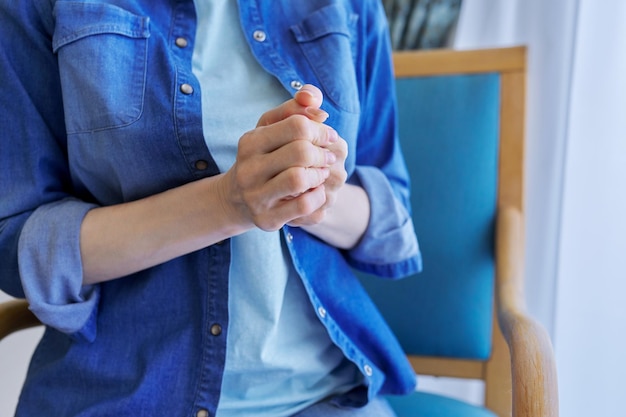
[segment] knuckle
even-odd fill
[[[337,142],[331,147],[333,151],[339,159],[341,159],[345,160],[348,154],[348,146],[347,142],[343,139],[339,138]]]
[[[247,132],[243,133],[241,137],[240,136],[239,145],[240,147],[243,146],[247,145],[249,142],[253,140],[254,132],[255,131],[245,131]]]
[[[325,159],[324,153],[309,142],[305,140],[298,140],[293,143],[294,149],[294,160],[293,162],[295,166],[305,167],[309,167],[319,165],[320,161],[324,161]]]
[[[287,185],[291,193],[301,193],[309,189],[310,187],[306,174],[306,169],[297,167],[289,170],[287,174]]]
[[[257,133],[256,131],[246,131],[240,138],[238,144],[238,153],[241,157],[245,157],[251,154],[254,148],[254,143],[259,141],[255,137]]]
[[[298,159],[298,162],[302,163],[307,162],[310,151],[311,150],[310,143],[304,140],[297,140],[292,143],[293,148]]]
[[[252,221],[258,228],[267,231],[274,231],[280,229],[284,225],[280,221],[267,206],[261,205],[258,205],[250,207],[250,213]]]
[[[348,175],[346,170],[345,169],[341,169],[338,173],[339,180],[341,183],[345,183],[347,179]]]
[[[293,114],[288,118],[293,125],[296,126],[306,126],[309,120],[307,117],[301,114]]]
[[[346,170],[342,167],[343,168],[333,169],[327,182],[335,185],[339,185],[344,184],[347,180],[348,175]]]
[[[339,145],[341,154],[345,160],[348,154],[348,146],[347,142],[343,139],[341,139],[337,142]]]
[[[300,114],[293,114],[286,119],[289,124],[289,127],[294,137],[300,139],[307,138],[310,133],[310,125],[311,121],[305,116]]]
[[[310,193],[302,196],[296,201],[297,207],[297,211],[302,215],[309,215],[315,211],[319,207],[315,203]]]

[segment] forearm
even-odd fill
[[[332,207],[328,209],[324,220],[318,224],[309,226],[302,226],[303,229],[330,244],[341,249],[351,249],[358,243],[368,227],[370,215],[370,203],[369,198],[364,189],[359,186],[350,184],[346,184],[338,190],[336,202]]]
[[[198,181],[134,202],[91,210],[85,217],[81,226],[80,247],[83,269],[83,283],[89,284],[121,277],[154,266],[205,247],[255,227],[265,230],[275,230],[294,219],[309,216],[324,204],[324,193],[320,185],[328,178],[331,165],[341,163],[329,147],[346,148],[344,143],[332,128],[299,113],[307,113],[307,108],[292,100],[263,115],[259,127],[243,135],[239,142],[235,164],[224,174]],[[315,117],[326,118],[322,112]]]
[[[83,268],[83,284],[91,284],[117,278],[151,267],[192,252],[243,232],[254,225],[244,224],[225,208],[222,192],[219,187],[217,176],[198,181],[140,200],[114,206],[93,209],[86,215],[81,227],[80,245]]]

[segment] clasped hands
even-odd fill
[[[236,163],[225,173],[222,191],[228,208],[241,224],[253,225],[265,231],[276,230],[287,224],[294,226],[306,226],[318,224],[325,218],[327,209],[334,204],[338,192],[345,183],[347,176],[344,165],[347,154],[347,144],[334,129],[324,123],[329,114],[320,109],[323,99],[321,91],[312,85],[305,85],[292,99],[262,115],[256,127],[242,136],[239,142]]]
[[[348,248],[353,246],[365,229],[368,219],[368,202],[363,189],[345,184],[347,174],[344,167],[348,146],[331,127],[323,124],[328,115],[320,109],[322,94],[316,87],[306,86],[290,100],[262,115],[256,128],[243,135],[239,142],[236,161],[226,173],[185,184],[146,198],[122,204],[95,208],[87,213],[81,226],[80,242],[84,284],[92,284],[118,278],[163,263],[256,227],[267,231],[280,229],[285,224],[301,227],[335,247]],[[327,214],[329,207],[335,208]]]

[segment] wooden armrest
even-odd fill
[[[497,259],[496,280],[496,304],[498,321],[511,353],[513,398],[513,417],[558,417],[558,396],[556,367],[551,343],[548,334],[541,325],[527,315],[524,297],[523,278],[524,224],[521,211],[513,207],[500,207],[498,211],[496,239],[496,255]]]
[[[28,308],[28,302],[24,300],[12,300],[0,303],[0,340],[12,333],[20,330],[41,325],[41,323]]]

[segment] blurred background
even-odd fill
[[[382,0],[390,22],[390,34],[395,49],[453,48],[470,49],[524,45],[528,47],[526,154],[526,292],[530,313],[544,325],[552,337],[558,367],[561,415],[571,417],[595,415],[621,415],[622,375],[626,375],[626,363],[622,357],[626,336],[626,185],[626,126],[623,121],[626,103],[626,2],[617,0]],[[0,416],[12,415],[30,356],[42,330],[34,329],[12,336],[0,345]],[[446,393],[479,403],[481,385],[453,380],[422,378],[421,389]],[[0,302],[9,298],[0,292]]]
[[[389,18],[394,49],[450,48],[468,49],[526,45],[528,49],[526,152],[526,294],[531,314],[546,327],[552,338],[558,367],[561,415],[571,417],[595,415],[621,415],[622,375],[626,374],[626,363],[622,356],[626,339],[626,275],[624,264],[626,257],[626,128],[624,121],[626,106],[626,2],[618,0],[383,0]],[[480,387],[463,385],[457,381],[423,380],[421,388],[454,393],[467,399],[479,398]]]

